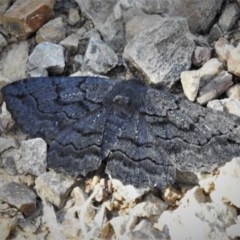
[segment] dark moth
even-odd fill
[[[106,170],[111,176],[119,179],[124,183],[130,183],[136,186],[156,186],[159,190],[174,182],[176,177],[176,170],[193,172],[210,171],[235,157],[240,155],[240,119],[231,115],[223,113],[218,113],[180,98],[162,90],[154,89],[137,81],[118,81],[97,77],[48,77],[46,78],[32,78],[14,82],[3,88],[2,93],[7,106],[18,126],[32,137],[41,137],[46,140],[49,146],[48,155],[48,167],[75,175],[85,175],[99,168],[103,160],[106,165]]]

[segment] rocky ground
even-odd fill
[[[129,79],[137,77],[148,83],[159,85],[198,104],[220,111],[224,111],[240,116],[240,48],[238,44],[240,37],[239,23],[240,11],[240,1],[208,0],[204,1],[170,0],[152,0],[148,1],[138,0],[91,0],[87,1],[81,0],[0,0],[0,89],[5,85],[22,78],[31,77],[82,75],[102,75],[113,78]],[[15,125],[0,94],[0,180],[0,239],[161,239],[240,239],[240,156],[233,159],[212,173],[195,173],[199,179],[190,185],[182,184],[171,186],[161,193],[144,188],[137,189],[130,185],[124,186],[121,182],[98,173],[94,176],[75,179],[48,169],[46,161],[47,145],[41,138],[30,139]]]

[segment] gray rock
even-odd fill
[[[112,69],[116,66],[118,62],[118,58],[114,51],[101,40],[100,39],[96,39],[92,37],[89,42],[84,58],[84,63],[83,70],[86,70],[91,69],[93,72],[98,73],[106,73]]]
[[[61,45],[66,49],[68,49],[72,54],[76,54],[78,50],[79,41],[79,37],[78,34],[72,34],[70,35],[66,38],[61,41],[60,44]]]
[[[232,75],[225,71],[223,71],[220,73],[215,77],[207,84],[200,89],[199,94],[197,100],[201,105],[205,104],[210,101],[216,98],[226,91],[229,87],[233,85],[232,79]]]
[[[228,239],[226,232],[226,228],[231,225],[235,223],[237,215],[236,209],[230,206],[222,204],[210,203],[203,204],[201,203],[194,203],[187,206],[180,207],[175,210],[171,211],[165,211],[160,217],[157,225],[154,225],[161,231],[166,225],[169,230],[170,238],[171,240],[188,239],[195,239],[218,240],[224,240]]]
[[[7,110],[5,102],[2,105],[1,109],[0,118],[0,133],[6,133],[10,131],[13,127],[15,124],[14,120],[13,120],[9,111]]]
[[[11,0],[1,0],[0,3],[0,14],[2,14],[7,10],[11,3]],[[3,239],[2,237],[1,239]]]
[[[28,59],[28,70],[31,71],[38,68],[43,69],[47,69],[49,73],[55,74],[59,74],[63,73],[65,65],[64,58],[64,50],[62,46],[53,43],[47,42],[42,42],[35,47],[33,51],[30,55]]]
[[[40,175],[39,175],[35,181],[36,190],[39,197],[40,197],[46,201],[48,201],[59,208],[62,207],[65,202],[67,197],[71,190],[74,184],[74,180],[72,178],[62,175],[64,174],[60,174],[53,172],[47,172]]]
[[[48,77],[48,71],[44,68],[36,68],[38,69],[33,69],[33,70],[29,72],[29,76],[32,77]]]
[[[1,33],[0,36],[0,53],[2,49],[6,46],[7,46],[7,42],[3,35]]]
[[[197,46],[194,51],[193,57],[192,61],[195,66],[200,67],[204,64],[211,58],[213,50],[212,48],[206,47]]]
[[[8,157],[4,157],[2,160],[2,165],[4,169],[8,175],[12,175],[13,176],[18,174],[18,171],[17,171],[14,157],[10,156]]]
[[[16,141],[14,141],[16,140],[10,137],[6,138],[4,137],[0,137],[0,154],[1,154],[5,151],[11,148],[17,148],[17,146],[18,146]]]
[[[142,74],[145,79],[154,84],[161,84],[170,87],[180,79],[180,73],[185,70],[189,70],[191,63],[191,59],[194,48],[194,44],[189,35],[187,23],[185,19],[177,18],[176,19],[170,18],[163,18],[158,24],[148,29],[137,34],[126,46],[124,52],[124,58]]]
[[[17,161],[16,162],[16,166],[19,173],[24,174],[30,174],[35,176],[39,176],[42,173],[46,171],[47,163],[46,158],[47,160],[47,145],[45,141],[44,140],[40,138],[35,138],[37,139],[34,139],[23,141],[21,143],[20,149],[22,158]]]
[[[232,28],[236,23],[240,15],[240,11],[239,6],[235,3],[231,3],[233,4],[227,4],[226,7],[221,15],[219,19],[219,25],[222,31],[225,32],[226,32],[232,29]]]
[[[223,0],[207,0],[203,2],[204,1],[198,0],[173,0],[168,2],[170,3],[169,7],[170,9],[169,11],[171,16],[177,16],[186,17],[189,25],[190,31],[194,33],[199,33],[203,32],[206,33],[206,32],[211,26],[218,12],[220,11]]]
[[[70,8],[69,11],[68,19],[68,23],[71,25],[74,25],[80,21],[80,19],[79,10],[74,8]]]
[[[63,21],[61,17],[58,17],[48,22],[39,29],[36,35],[36,39],[37,43],[39,43],[45,41],[56,43],[57,43],[65,38],[66,34],[66,29],[64,25]]]
[[[209,35],[208,36],[208,41],[210,44],[216,41],[221,37],[223,36],[223,33],[218,24],[217,22],[216,24],[214,24],[210,31]]]
[[[226,95],[230,98],[240,98],[240,84],[236,84],[234,85],[227,90]]]
[[[12,45],[10,46],[9,47],[5,53],[6,54],[2,54],[1,60],[2,68],[2,72],[0,72],[0,75],[7,78],[11,81],[13,81],[27,77],[26,72],[26,64],[28,56],[28,46],[27,42],[23,41]]]
[[[14,206],[20,210],[24,215],[29,216],[36,208],[36,196],[34,192],[24,185],[22,185],[18,183],[13,182],[9,182],[0,187],[0,200],[9,204],[10,205]]]

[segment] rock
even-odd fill
[[[80,38],[79,38],[78,34],[72,34],[70,35],[66,38],[61,41],[60,44],[61,45],[66,49],[68,49],[72,54],[76,54],[78,50],[79,42]]]
[[[223,36],[223,33],[220,28],[218,24],[219,23],[217,23],[213,25],[208,36],[208,42],[211,44],[216,41],[221,37]]]
[[[1,33],[0,35],[0,52],[1,52],[3,48],[7,46],[7,42],[3,35]]]
[[[4,27],[7,30],[13,35],[20,39],[26,39],[30,35],[40,28],[43,24],[53,17],[54,13],[53,8],[55,0],[17,0],[5,13],[2,19]]]
[[[28,55],[28,43],[25,41],[10,45],[7,52],[6,50],[6,53],[2,55],[1,59],[2,65],[2,72],[0,72],[2,76],[7,78],[11,81],[13,81],[27,77],[26,72],[26,66]]]
[[[5,102],[2,105],[1,109],[0,118],[0,133],[6,133],[10,131],[13,127],[15,124],[14,120],[13,120],[9,111],[7,110]]]
[[[232,225],[226,229],[226,232],[228,236],[232,239],[234,239],[240,237],[240,216],[238,216],[237,219],[237,223],[233,225]]]
[[[149,218],[155,216],[160,216],[167,207],[167,204],[160,199],[152,196],[152,199],[146,200],[145,201],[138,204],[132,208],[130,209],[129,214],[131,216],[143,218]]]
[[[30,174],[35,176],[39,176],[40,174],[45,172],[47,167],[47,146],[46,142],[42,139],[40,138],[37,138],[28,140],[20,142],[22,143],[21,144],[20,149],[22,158],[18,160],[20,161],[16,161],[16,165],[17,169],[20,174]]]
[[[11,0],[1,0],[0,5],[0,14],[3,14],[9,7],[11,3]],[[2,237],[1,239],[3,239]]]
[[[127,239],[132,240],[141,239],[162,240],[167,239],[163,232],[162,233],[153,228],[152,224],[147,220],[144,219],[131,231],[125,233],[122,237],[122,239]]]
[[[232,75],[225,71],[222,71],[207,84],[201,88],[198,95],[197,102],[201,104],[201,105],[205,104],[221,95],[223,93],[231,86],[233,85],[232,79]]]
[[[87,16],[93,21],[95,28],[99,30],[100,31],[102,36],[105,43],[116,52],[118,52],[122,50],[125,42],[124,23],[120,16],[120,18],[116,18],[115,15],[114,10],[116,2],[117,1],[109,0],[104,1],[96,0],[92,1],[94,0],[87,1],[83,0],[76,0],[77,4],[78,3],[82,13],[83,13]]]
[[[28,59],[28,68],[30,71],[36,69],[40,68],[41,69],[47,69],[49,73],[55,74],[59,74],[63,73],[65,65],[64,58],[64,50],[62,46],[53,43],[47,42],[43,42],[38,44],[30,55]]]
[[[1,137],[0,138],[0,154],[1,154],[5,151],[11,148],[17,148],[17,143],[14,138],[8,137],[9,138]]]
[[[181,74],[181,82],[185,96],[191,101],[193,101],[196,99],[200,86],[201,82],[203,82],[214,77],[215,76],[223,69],[223,64],[218,60],[219,59],[213,58],[206,62],[201,68],[197,70],[187,71],[183,71]]]
[[[5,202],[15,207],[21,211],[25,216],[29,216],[36,208],[36,196],[34,192],[24,185],[17,183],[13,182],[9,182],[0,187],[0,200]]]
[[[57,43],[65,38],[66,34],[66,30],[63,22],[62,17],[58,17],[48,22],[39,29],[36,35],[36,39],[37,43],[39,43],[45,41],[50,42]]]
[[[2,157],[2,166],[8,175],[16,176],[18,173],[17,168],[16,170],[15,158],[11,156],[7,157]],[[11,150],[11,155],[13,154]]]
[[[186,20],[178,18],[177,19],[167,18],[163,18],[158,24],[138,33],[127,45],[124,50],[124,58],[142,74],[145,79],[154,84],[161,84],[165,86],[170,87],[179,80],[180,73],[185,70],[189,70],[191,63],[191,58],[194,47],[194,43],[188,34],[188,28]]]
[[[224,166],[220,168],[220,172],[216,179],[214,181],[214,189],[210,194],[210,196],[213,202],[220,202],[225,201],[230,202],[230,203],[238,208],[240,208],[240,191],[238,185],[239,187],[240,181],[239,177],[240,175],[240,158],[238,157],[239,158],[234,158]]]
[[[178,191],[172,187],[171,186],[167,188],[164,192],[163,198],[166,203],[171,204],[172,204],[178,200],[182,197],[182,194]]]
[[[197,203],[204,203],[206,202],[206,198],[204,194],[203,189],[197,186],[194,187],[186,192],[183,198],[180,200],[179,205],[181,205],[181,207],[186,206]]]
[[[227,31],[231,30],[236,23],[239,18],[240,12],[239,6],[235,3],[231,3],[233,4],[227,4],[221,15],[219,19],[219,25],[221,29],[223,32],[227,32]]]
[[[210,101],[207,105],[207,107],[211,108],[215,110],[221,111],[225,111],[235,115],[240,116],[240,99],[230,98],[224,98],[226,99],[216,100]]]
[[[175,210],[171,211],[165,211],[160,217],[156,226],[161,232],[164,226],[168,227],[170,238],[171,240],[186,239],[206,239],[213,240],[228,239],[226,232],[226,228],[234,223],[237,215],[236,210],[232,207],[223,204],[209,203],[194,203],[184,207],[180,207]]]
[[[94,72],[97,73],[106,73],[112,69],[116,66],[118,62],[118,58],[114,51],[109,47],[101,40],[100,39],[96,39],[92,37],[89,42],[84,58],[84,64],[83,69],[85,70],[90,69]]]
[[[229,72],[239,77],[240,75],[240,43],[235,49],[235,47],[229,44],[228,43],[226,39],[222,38],[221,38],[216,42],[215,46],[215,50],[220,60],[223,61],[227,63],[227,68]]]
[[[192,61],[195,66],[199,67],[206,63],[211,57],[213,50],[212,48],[206,47],[197,46],[194,51],[193,57]]]
[[[34,69],[28,73],[29,75],[29,77],[48,77],[49,75],[48,76],[48,71],[44,68],[36,68],[38,69]]]
[[[1,216],[0,221],[0,239],[3,240],[10,239],[8,238],[12,231],[16,227],[17,223],[17,218],[15,217],[11,217]]]
[[[70,8],[69,11],[68,19],[68,23],[71,25],[73,25],[77,24],[80,20],[79,10],[74,8]]]
[[[240,84],[236,84],[234,85],[228,89],[226,93],[227,97],[232,98],[240,98]]]
[[[170,8],[173,7],[173,11],[171,8],[170,11],[173,16],[177,16],[186,17],[188,21],[189,27],[191,32],[195,33],[206,32],[210,27],[220,9],[223,2],[223,0],[208,0],[204,2],[200,0],[179,0],[174,0]]]
[[[127,202],[131,202],[139,198],[145,193],[150,190],[147,188],[138,189],[131,185],[123,185],[119,180],[115,179],[111,179],[111,183],[114,190],[118,192],[120,196],[122,196]]]
[[[35,182],[36,189],[38,196],[47,201],[51,203],[59,208],[62,207],[66,200],[66,199],[70,192],[73,186],[74,182],[72,178],[62,175],[64,174],[60,174],[53,172],[47,172],[38,176]]]

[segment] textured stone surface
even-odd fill
[[[7,217],[1,216],[0,221],[0,239],[3,240],[8,239],[9,235],[10,235],[12,230],[16,227],[17,223],[17,218],[15,217]]]
[[[203,47],[197,46],[194,51],[193,57],[192,61],[195,66],[199,67],[206,63],[211,57],[213,50],[212,48],[207,47]]]
[[[114,51],[101,40],[100,39],[96,39],[92,37],[89,41],[89,42],[84,58],[84,65],[83,69],[85,70],[89,69],[94,72],[97,73],[106,73],[112,69],[116,66],[118,62],[118,58]]]
[[[232,76],[232,75],[225,71],[222,71],[207,84],[201,88],[198,95],[197,102],[203,105],[212,100],[218,97],[223,93],[231,86],[233,85]]]
[[[0,154],[4,152],[6,150],[10,148],[17,148],[17,141],[16,143],[15,139],[8,137],[9,138],[0,137]]]
[[[45,22],[52,18],[54,14],[53,10],[53,6],[56,0],[18,0],[6,11],[2,19],[4,27],[12,34],[16,36],[17,38],[24,39],[41,27]]]
[[[7,54],[2,54],[1,60],[2,66],[2,70],[0,73],[2,76],[7,78],[11,81],[14,81],[19,79],[24,78],[27,76],[26,71],[26,66],[28,55],[28,46],[27,42],[23,41],[18,43],[14,44],[8,48]]]
[[[223,240],[228,239],[225,228],[235,223],[236,218],[237,214],[235,209],[229,206],[222,204],[208,203],[204,204],[200,203],[194,203],[184,207],[180,207],[173,211],[166,211],[160,216],[159,221],[157,226],[161,231],[165,225],[168,227],[171,240],[188,239],[196,239],[219,240]]]
[[[48,22],[39,29],[36,35],[36,39],[37,43],[39,43],[45,41],[51,42],[53,43],[57,43],[65,38],[66,34],[66,29],[63,22],[62,17],[58,17]]]
[[[59,77],[50,78],[34,78],[16,82],[3,88],[3,95],[9,109],[17,123],[25,132],[35,137],[40,136],[49,143],[48,160],[48,167],[75,175],[85,176],[90,172],[98,169],[103,159],[107,162],[106,171],[126,184],[130,183],[138,187],[154,187],[163,189],[176,180],[176,169],[183,172],[193,172],[210,171],[220,166],[233,157],[240,154],[239,144],[240,124],[240,119],[227,114],[214,112],[173,95],[165,91],[151,88],[136,80],[128,81],[116,81],[112,79],[93,77],[77,77],[73,78]]]
[[[145,79],[154,84],[161,84],[170,87],[179,80],[181,71],[188,70],[191,64],[191,58],[194,48],[194,43],[188,35],[188,28],[186,20],[180,19],[162,18],[162,20],[157,24],[137,34],[126,46],[124,52],[124,58],[135,68],[142,74]]]
[[[53,43],[47,42],[42,42],[35,47],[33,51],[30,55],[28,59],[28,69],[30,70],[39,69],[44,69],[48,70],[48,72],[56,74],[59,74],[63,73],[65,65],[64,58],[64,50],[62,46]]]
[[[40,138],[36,138],[36,139],[27,140],[21,142],[20,151],[21,149],[21,158],[20,160],[16,162],[16,166],[19,173],[24,174],[31,174],[37,176],[46,171],[47,163],[46,158],[47,160],[47,145],[44,140]]]
[[[223,69],[223,65],[217,58],[213,58],[206,62],[201,68],[197,70],[185,71],[181,72],[181,82],[185,96],[191,101],[194,101],[202,84],[203,86],[205,82],[210,79],[217,75]]]
[[[0,36],[0,53],[4,47],[7,46],[7,42],[3,35],[1,33]]]
[[[10,6],[11,0],[1,0],[0,5],[0,14],[3,14],[8,8]]]
[[[0,200],[5,202],[19,209],[23,214],[27,216],[31,214],[36,208],[36,196],[34,192],[24,185],[17,183],[13,182],[9,182],[0,187]]]
[[[234,85],[227,90],[226,95],[230,98],[240,98],[240,84],[236,84]]]
[[[65,202],[67,197],[71,190],[74,183],[73,179],[64,175],[53,172],[47,172],[40,175],[39,175],[35,181],[36,189],[38,196],[42,198],[44,200],[49,202],[58,207],[62,207]]]

